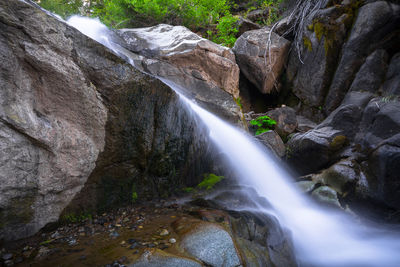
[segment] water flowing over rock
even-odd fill
[[[28,1],[9,0],[0,2],[0,53],[1,61],[0,89],[0,198],[0,239],[15,239],[32,235],[47,223],[56,221],[62,212],[72,200],[74,207],[93,208],[131,201],[133,192],[140,197],[169,194],[171,184],[175,184],[177,188],[190,180],[206,161],[201,159],[205,148],[201,143],[205,138],[201,130],[196,130],[197,124],[187,112],[174,92],[159,81],[139,72],[115,55],[108,49],[59,20],[42,11]]]
[[[195,99],[208,109],[233,122],[237,122],[241,118],[241,113],[233,98],[239,98],[239,69],[236,64],[235,57],[230,49],[214,43],[201,37],[182,26],[174,26],[163,24],[147,28],[129,29],[120,29],[117,33],[122,40],[117,41],[122,46],[132,52],[142,56],[137,60],[135,65],[147,72],[157,76],[165,78],[173,82],[182,87],[181,90],[191,98]]]
[[[236,59],[241,71],[246,77],[250,81],[257,87],[260,92],[267,94],[278,88],[277,82],[285,64],[290,44],[287,40],[266,28],[249,31],[241,35],[236,42],[233,50],[236,56]]]

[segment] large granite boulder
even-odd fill
[[[335,70],[339,55],[340,47],[344,41],[347,32],[346,21],[349,20],[350,14],[345,14],[337,7],[329,7],[329,8],[318,10],[313,17],[308,17],[305,24],[304,28],[299,30],[303,32],[303,41],[300,45],[300,51],[298,51],[295,43],[293,43],[287,69],[287,75],[288,81],[292,84],[293,92],[306,107],[318,107],[323,104],[324,98]]]
[[[288,160],[300,174],[310,174],[328,168],[320,173],[313,175],[313,180],[332,187],[339,193],[360,199],[370,199],[395,209],[400,209],[399,203],[400,183],[399,171],[400,147],[400,99],[398,95],[375,97],[369,92],[350,91],[341,105],[334,111],[320,124],[316,128],[305,133],[295,134],[288,144]]]
[[[376,198],[395,208],[400,209],[400,178],[399,174],[400,152],[400,97],[395,95],[395,99],[388,101],[383,98],[378,98],[372,99],[365,109],[360,125],[360,131],[356,138],[356,142],[362,151],[368,155],[367,159],[364,163],[368,183],[370,187],[370,192],[371,196]]]
[[[283,69],[287,56],[289,50],[290,42],[284,38],[266,28],[249,31],[241,35],[236,42],[233,50],[236,56],[236,59],[241,71],[247,79],[253,83],[261,93],[267,94],[277,88],[278,79]]]
[[[225,119],[235,122],[240,118],[240,110],[233,99],[239,97],[239,68],[236,63],[234,55],[230,49],[214,43],[201,37],[182,26],[174,26],[162,24],[148,28],[128,29],[119,30],[117,33],[120,38],[116,40],[123,47],[132,52],[141,56],[135,61],[136,66],[141,69],[156,76],[164,78],[178,85],[183,93],[197,100],[208,109],[213,111]]]
[[[286,73],[287,81],[286,85],[299,100],[299,112],[303,115],[317,121],[321,121],[341,104],[348,91],[363,91],[376,92],[380,87],[386,72],[388,61],[392,55],[398,52],[400,16],[400,6],[390,1],[343,1],[335,5],[329,4],[326,8],[318,10],[306,17],[303,29],[297,29],[303,38],[301,42],[294,42],[289,57],[289,61]]]
[[[400,53],[396,53],[392,58],[389,65],[387,73],[386,72],[385,82],[383,85],[383,94],[388,97],[395,95],[400,95]]]
[[[100,44],[92,40],[66,24],[44,12],[28,1],[8,0],[0,2],[0,126],[0,239],[10,240],[32,235],[49,222],[55,222],[66,207],[100,208],[117,203],[131,201],[133,192],[140,197],[164,195],[171,193],[171,185],[180,186],[198,176],[197,172],[206,161],[202,157],[204,150],[202,132],[196,129],[197,124],[181,105],[178,96],[161,82],[138,71]]]
[[[339,106],[350,85],[355,75],[365,60],[368,55],[372,53],[375,49],[382,48],[387,48],[399,42],[400,22],[400,5],[396,5],[385,1],[377,1],[363,6],[358,10],[358,14],[351,31],[349,38],[342,48],[342,55],[326,97],[324,107],[328,112],[332,111]]]

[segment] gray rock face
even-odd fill
[[[340,105],[341,102],[358,70],[361,66],[367,56],[377,48],[383,48],[398,41],[398,37],[400,21],[400,6],[383,1],[372,2],[361,7],[358,12],[357,18],[353,26],[349,38],[342,48],[342,55],[331,84],[324,105],[325,109],[330,112]]]
[[[296,169],[302,175],[312,173],[328,166],[333,163],[332,161],[335,154],[351,142],[355,140],[356,136],[359,132],[359,125],[362,118],[364,108],[372,97],[371,93],[350,92],[343,104],[329,115],[325,120],[312,130],[305,133],[295,134],[288,143],[288,160]]]
[[[345,23],[348,19],[349,15],[345,14],[342,15],[338,8],[335,7],[319,10],[306,24],[304,31],[303,42],[301,50],[301,62],[297,52],[294,46],[290,55],[287,71],[288,80],[293,84],[293,92],[300,100],[305,105],[309,107],[318,107],[322,105],[331,81],[338,59],[340,49],[336,49],[343,43],[346,36],[347,29]]]
[[[238,31],[238,32],[236,35],[236,37],[238,37],[242,35],[245,32],[252,30],[260,29],[261,27],[259,24],[255,23],[248,19],[241,17],[240,17],[237,23]]]
[[[277,81],[283,69],[287,56],[289,50],[290,42],[266,28],[264,29],[254,30],[246,32],[239,37],[235,44],[233,50],[236,56],[236,59],[241,71],[246,77],[250,81],[258,88],[260,92],[267,94],[277,88]],[[268,50],[266,53],[268,38],[271,34],[271,42]]]
[[[239,98],[239,69],[236,64],[235,57],[231,50],[227,48],[216,44],[199,36],[182,26],[174,26],[162,24],[153,27],[134,29],[125,29],[118,31],[118,34],[123,41],[119,40],[120,45],[132,52],[142,56],[136,62],[137,67],[143,69],[144,71],[171,81],[177,84],[182,92],[192,98],[196,99],[207,108],[215,112],[224,118],[234,122],[240,119],[241,113],[233,98]]]
[[[341,194],[346,193],[346,191],[352,188],[356,184],[359,179],[359,169],[354,162],[348,159],[343,159],[320,173],[313,176],[314,183],[317,182],[327,185],[334,189],[337,192]]]
[[[385,82],[383,86],[383,94],[387,96],[400,95],[400,53],[396,53],[392,58],[386,75]]]
[[[263,145],[267,147],[279,158],[284,156],[285,154],[285,146],[281,138],[275,131],[271,130],[256,136],[256,140],[257,138]]]
[[[360,124],[360,132],[356,138],[356,143],[360,145],[362,150],[368,154],[366,173],[367,179],[370,186],[370,196],[375,197],[393,207],[400,208],[399,202],[400,182],[399,174],[400,146],[400,104],[398,96],[397,98],[388,102],[373,98],[366,108],[364,112],[362,120]]]
[[[325,121],[309,132],[294,135],[288,144],[289,157],[288,161],[292,163],[301,174],[312,173],[332,165],[318,174],[312,175],[314,180],[330,186],[335,189],[338,193],[345,194],[354,192],[357,197],[373,199],[393,208],[400,208],[399,204],[400,180],[398,175],[399,171],[400,145],[400,107],[399,96],[373,98],[372,93],[351,91],[347,95],[341,106],[331,113]],[[321,130],[324,130],[325,134],[321,136]],[[343,157],[348,158],[338,162]]]
[[[0,102],[0,239],[10,240],[32,235],[47,223],[56,221],[65,207],[97,208],[112,204],[130,201],[132,192],[137,192],[139,197],[167,194],[171,185],[188,182],[203,164],[199,161],[204,150],[202,132],[196,130],[196,123],[186,112],[175,93],[159,81],[139,72],[98,43],[25,1],[7,0],[0,3]]]
[[[361,91],[365,92],[365,91],[373,93],[377,92],[384,80],[387,67],[388,55],[386,51],[381,49],[378,49],[368,56],[365,62],[360,69],[356,75],[354,80],[349,90],[352,91]]]
[[[321,186],[314,190],[311,195],[318,201],[324,204],[335,206],[340,208],[341,206],[337,197],[337,195],[336,191],[331,188],[327,186]]]
[[[303,42],[299,44],[292,44],[286,75],[288,83],[286,84],[292,91],[299,101],[299,111],[302,115],[318,121],[322,120],[339,106],[349,91],[356,91],[376,93],[381,87],[385,77],[388,61],[392,55],[398,52],[400,17],[400,6],[386,1],[368,1],[360,5],[353,1],[342,1],[341,3],[317,11],[312,17],[308,18],[303,29]],[[391,86],[387,82],[387,86],[395,90],[396,85]],[[297,51],[296,46],[300,46],[300,51]]]
[[[332,155],[335,151],[335,148],[330,145],[337,136],[341,136],[339,130],[336,130],[331,127],[323,127],[301,134],[296,134],[291,138],[287,144],[288,147],[286,156],[289,163],[301,175],[312,173],[325,167],[330,162]]]
[[[294,132],[298,125],[295,110],[289,107],[284,106],[284,107],[277,108],[266,113],[269,117],[276,121],[275,130],[278,134],[284,138],[288,136],[290,134]]]
[[[303,116],[299,115],[296,116],[297,124],[297,130],[301,132],[306,132],[315,128],[317,125],[316,123],[310,120]]]
[[[105,145],[105,127],[107,116],[107,110],[97,89],[87,78],[80,66],[73,58],[74,45],[71,36],[71,31],[68,27],[27,4],[20,1],[3,1],[0,5],[0,51],[1,62],[0,91],[0,218],[0,239],[15,239],[34,233],[48,222],[57,220],[60,213],[82,187],[95,166],[95,161]],[[123,72],[124,67],[120,65]]]

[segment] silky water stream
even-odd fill
[[[282,225],[290,230],[293,240],[297,259],[300,266],[377,266],[381,267],[400,266],[400,233],[383,227],[374,227],[363,225],[353,217],[343,212],[327,210],[319,206],[297,189],[285,168],[275,161],[268,150],[254,141],[248,134],[230,125],[199,106],[191,100],[183,96],[181,88],[171,82],[161,79],[165,83],[177,92],[190,109],[197,114],[209,131],[210,138],[214,144],[227,158],[230,166],[238,176],[241,183],[254,188],[260,196],[266,198],[274,209],[274,214]],[[129,61],[133,65],[133,60],[129,60],[130,56],[126,51],[111,41],[107,27],[100,23],[98,19],[92,19],[75,16],[69,19],[68,23],[90,37],[98,41]]]

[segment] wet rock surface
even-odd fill
[[[188,266],[244,266],[245,262],[249,266],[257,266],[261,263],[265,266],[295,266],[293,255],[286,242],[288,242],[275,218],[262,214],[256,215],[251,213],[231,212],[189,205],[180,205],[174,204],[176,200],[144,203],[96,215],[88,214],[66,216],[60,225],[51,229],[43,230],[31,238],[5,244],[1,254],[3,262],[14,259],[14,266]],[[164,231],[168,231],[168,235],[163,235]]]
[[[235,57],[231,50],[201,37],[182,26],[174,26],[162,24],[148,28],[128,29],[123,29],[118,31],[119,39],[117,39],[120,45],[132,52],[143,56],[135,62],[136,66],[144,71],[171,81],[177,85],[182,93],[196,100],[207,108],[222,117],[236,123],[240,119],[241,113],[233,98],[239,98],[239,69],[236,64]]]
[[[205,151],[202,143],[205,139],[205,132],[195,131],[197,123],[186,111],[176,94],[161,82],[138,71],[103,46],[87,37],[68,25],[25,1],[10,0],[0,2],[0,52],[2,60],[0,82],[0,181],[0,239],[12,239],[25,237],[33,234],[46,224],[57,220],[64,209],[68,206],[70,210],[83,209],[95,209],[130,202],[134,193],[140,198],[152,196],[168,195],[170,184],[182,185],[190,181],[207,160],[195,163]]]

